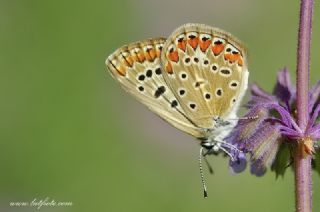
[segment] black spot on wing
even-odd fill
[[[173,100],[171,103],[171,107],[175,107],[179,105],[178,104],[177,100]]]
[[[166,90],[165,86],[161,86],[159,87],[158,87],[154,94],[155,98],[159,98]]]

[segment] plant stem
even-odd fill
[[[311,170],[312,172],[311,165],[311,157],[310,155],[306,156],[303,153],[303,145],[299,145],[298,149],[296,150],[295,159],[295,188],[296,208],[296,212],[311,212],[312,210],[312,179]]]
[[[298,40],[297,65],[297,121],[298,125],[303,132],[305,132],[309,117],[308,101],[309,99],[309,83],[310,61],[310,49],[312,25],[313,4],[313,0],[301,0],[300,11],[300,18]],[[302,144],[304,140],[300,141],[294,157],[295,171],[295,182],[296,212],[312,212],[312,194],[311,155],[304,154],[304,148]]]

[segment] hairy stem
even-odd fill
[[[304,149],[303,144],[301,144],[296,151],[295,158],[295,191],[296,207],[296,211],[299,212],[311,212],[312,210],[312,179],[311,170],[312,172],[311,163],[311,157],[310,155],[306,156],[304,152],[303,153]]]
[[[310,60],[310,49],[312,25],[313,0],[301,0],[300,11],[300,18],[298,39],[297,66],[297,120],[299,128],[304,132],[305,132],[309,117],[308,101],[309,95],[309,82]],[[295,163],[295,182],[296,212],[312,212],[312,190],[311,159],[311,155],[305,154],[304,151],[304,141],[300,140],[294,159]]]

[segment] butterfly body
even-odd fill
[[[218,151],[225,145],[224,139],[231,131],[237,122],[237,110],[247,87],[248,77],[246,51],[242,43],[230,34],[222,30],[201,24],[187,24],[178,28],[167,38],[150,39],[124,46],[118,49],[106,59],[106,64],[112,75],[122,86],[126,90],[152,111],[175,127],[199,139],[203,147],[209,150]]]

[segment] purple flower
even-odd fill
[[[248,153],[250,157],[250,169],[251,173],[257,176],[263,175],[266,171],[267,167],[271,166],[271,169],[276,172],[276,175],[283,175],[285,168],[291,165],[292,160],[291,153],[296,145],[303,145],[303,154],[310,155],[315,153],[315,142],[320,139],[320,123],[316,123],[320,110],[320,81],[310,90],[309,97],[309,120],[305,134],[299,127],[296,122],[296,99],[295,88],[291,83],[289,71],[285,68],[278,72],[277,82],[272,94],[268,93],[255,84],[251,85],[251,92],[252,96],[250,101],[246,105],[249,111],[245,116],[250,118],[240,119],[237,125],[231,135],[226,139],[243,152],[232,152],[236,160],[229,163],[232,172],[237,173],[241,172],[245,169],[246,159],[244,153]]]

